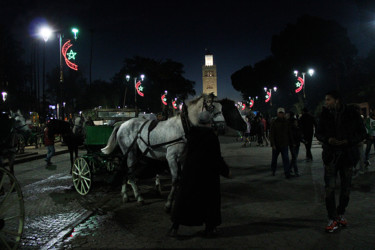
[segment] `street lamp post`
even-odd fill
[[[52,33],[51,29],[47,27],[43,27],[40,31],[40,35],[42,36],[44,41],[43,58],[43,71],[42,94],[42,112],[43,118],[45,115],[45,105],[46,101],[45,94],[45,83],[46,79],[45,72],[45,66],[46,48],[46,44],[49,38]]]
[[[269,89],[266,87],[264,87],[264,91],[266,92],[265,98],[266,98],[265,102],[268,103],[266,102],[270,102],[270,106],[272,106],[272,91],[276,92],[277,91],[277,87],[275,87],[277,86],[273,87],[273,89],[269,88]]]
[[[305,91],[306,81],[306,77],[305,79],[306,72],[301,72],[302,76],[302,78],[297,75],[299,75],[299,71],[298,70],[294,70],[294,73],[297,78],[298,82],[296,84],[297,89],[294,91],[297,93],[303,90],[303,95],[305,99],[306,97]],[[314,69],[310,69],[309,68],[308,73],[311,77],[314,73],[315,72]]]
[[[135,95],[134,99],[135,103],[135,116],[138,117],[138,113],[137,98],[137,86],[136,88],[137,82],[137,77],[133,77],[134,81],[134,91]],[[126,79],[129,83],[131,77],[130,75],[126,75]],[[143,81],[145,77],[144,73],[143,75],[142,73],[140,76],[141,81]]]

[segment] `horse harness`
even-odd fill
[[[139,139],[147,146],[146,151],[142,152],[142,156],[145,156],[151,150],[160,147],[180,142],[181,143],[186,143],[187,140],[185,135],[189,135],[192,124],[188,116],[188,111],[187,106],[183,103],[182,111],[180,116],[184,132],[184,135],[178,138],[171,141],[161,143],[153,145],[150,144],[150,134],[154,128],[158,125],[159,121],[153,120],[147,120],[143,123],[138,131],[137,135],[134,139],[131,145],[125,155],[127,155],[130,150],[134,145],[137,139]],[[212,120],[217,116],[223,112],[218,112],[214,113],[215,108],[213,104],[214,101],[209,102],[204,101],[202,108],[202,112],[204,108],[212,114]],[[150,124],[148,128],[148,132],[147,141],[140,135],[143,129],[149,121]]]
[[[186,140],[185,135],[182,136],[176,139],[169,141],[153,145],[151,145],[150,140],[150,134],[154,128],[158,125],[159,121],[153,120],[148,120],[144,122],[140,128],[137,134],[137,136],[134,140],[134,142],[138,139],[140,139],[147,147],[145,151],[143,153],[142,151],[142,156],[146,156],[149,151],[159,147],[162,147],[167,145],[176,143],[180,142],[182,143],[186,143]],[[141,133],[146,124],[149,123],[150,122],[148,129],[147,143],[146,141],[141,135]]]

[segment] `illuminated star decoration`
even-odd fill
[[[266,97],[267,100],[269,97],[269,95],[264,96]]]
[[[141,86],[137,89],[139,89],[139,91],[143,92],[143,87]]]
[[[298,83],[297,81],[296,86],[298,89],[301,85],[301,83],[299,82]]]
[[[72,50],[70,50],[70,52],[66,54],[68,56],[68,60],[72,60],[71,59],[75,60],[75,57],[77,53]]]

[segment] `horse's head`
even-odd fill
[[[225,121],[227,125],[228,126],[236,130],[241,131],[245,131],[247,128],[246,122],[245,122],[236,106],[235,105],[234,101],[227,99],[222,99],[224,100],[220,100],[220,102],[222,106],[222,113],[224,117]]]
[[[222,105],[220,103],[213,94],[205,95],[207,94],[202,94],[201,96],[189,102],[188,107],[189,119],[193,125],[194,126],[199,126],[198,119],[199,113],[206,111],[210,112],[210,113],[212,117],[212,121],[215,125],[216,122],[224,121],[224,117],[223,117],[221,109],[222,109]]]
[[[23,116],[21,112],[19,110],[15,113],[11,111],[11,117],[14,119],[15,123],[15,127],[20,130],[23,131],[29,131],[30,129],[28,125],[27,127],[26,120]]]

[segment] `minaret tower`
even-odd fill
[[[215,96],[217,96],[217,74],[216,65],[214,65],[213,60],[213,56],[207,49],[206,52],[205,59],[205,63],[202,67],[202,71],[203,89],[203,93],[207,94],[214,93]]]

